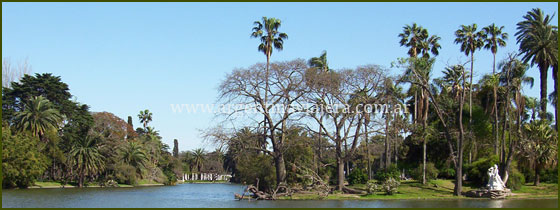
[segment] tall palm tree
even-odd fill
[[[495,74],[496,59],[496,55],[499,47],[505,47],[506,45],[506,41],[508,38],[508,33],[504,32],[502,32],[504,28],[504,26],[499,26],[501,27],[496,26],[494,23],[490,25],[483,28],[482,27],[483,36],[483,40],[485,44],[483,48],[488,49],[492,52],[493,56],[493,74]]]
[[[281,20],[274,18],[268,18],[263,16],[261,21],[255,21],[252,30],[251,37],[260,39],[260,43],[258,47],[258,51],[263,52],[266,57],[265,87],[264,99],[265,103],[268,103],[269,78],[269,74],[270,58],[274,48],[279,51],[283,50],[284,39],[288,39],[288,34],[278,31],[281,26]],[[264,126],[264,137],[263,141],[266,142],[267,136],[267,119],[265,115],[263,122]]]
[[[308,62],[310,67],[315,67],[319,69],[321,69],[322,72],[328,72],[329,70],[327,59],[327,52],[325,51],[323,51],[321,55],[318,57],[312,57]]]
[[[469,93],[469,125],[472,126],[472,87],[473,81],[472,83],[474,72],[474,55],[475,51],[481,49],[484,45],[483,38],[485,34],[481,31],[477,31],[477,24],[472,23],[472,25],[461,25],[459,29],[455,32],[456,38],[454,42],[461,45],[460,47],[460,51],[465,53],[466,57],[470,55],[470,70]],[[496,146],[496,153],[498,151]],[[497,139],[497,133],[496,136]]]
[[[482,29],[483,34],[484,48],[488,49],[492,52],[493,56],[493,70],[492,74],[496,74],[495,68],[496,66],[496,54],[499,47],[506,47],[506,42],[504,41],[508,39],[508,34],[502,31],[505,26],[497,27],[494,23]],[[494,131],[495,142],[497,142],[498,136],[498,131],[497,127],[498,123],[497,100],[497,85],[493,86],[494,98],[493,96],[494,102],[494,108],[496,111],[494,118],[496,128]]]
[[[421,50],[421,42],[428,37],[428,31],[421,26],[419,26],[415,23],[411,24],[413,25],[405,25],[403,28],[403,32],[398,35],[401,39],[400,41],[400,45],[409,48],[408,55],[411,57],[417,57],[417,56]]]
[[[520,52],[523,62],[528,63],[532,66],[537,63],[540,73],[540,92],[541,108],[540,117],[545,118],[547,111],[547,80],[549,67],[557,67],[557,56],[558,52],[557,35],[557,26],[550,25],[554,16],[545,15],[542,10],[536,8],[529,11],[523,18],[525,19],[517,24],[517,31],[515,35],[517,36],[517,42],[520,46]]]
[[[104,168],[104,159],[98,149],[98,138],[89,135],[84,138],[76,140],[69,153],[71,159],[71,163],[77,168],[79,178],[78,187],[83,187],[84,181],[86,175],[93,175]]]
[[[441,49],[441,44],[440,46],[439,42],[441,39],[442,38],[436,35],[433,35],[428,38],[421,40],[420,45],[420,50],[422,54],[422,56],[426,58],[430,58],[430,53],[435,56],[439,55],[439,49]]]
[[[141,123],[143,123],[143,127],[145,131],[147,128],[147,124],[152,121],[152,116],[153,114],[147,109],[143,111],[140,111],[139,115],[138,113],[138,117]]]
[[[42,96],[38,96],[31,99],[25,106],[24,111],[17,113],[15,117],[18,129],[22,131],[30,131],[33,136],[38,136],[40,140],[45,140],[44,135],[48,130],[56,129],[61,121],[62,121],[63,117],[56,109],[52,108],[52,103],[47,99]]]

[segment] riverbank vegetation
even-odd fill
[[[507,187],[513,190],[513,197],[557,196],[558,167],[557,96],[557,28],[540,9],[533,9],[519,20],[515,34],[507,34],[503,26],[468,24],[448,31],[456,35],[455,46],[442,46],[438,36],[416,23],[404,26],[401,32],[392,32],[401,39],[394,47],[405,47],[408,53],[395,60],[390,67],[366,64],[353,68],[334,69],[329,67],[327,51],[314,58],[271,62],[272,53],[283,50],[289,34],[282,32],[280,19],[264,17],[255,22],[250,35],[258,41],[257,50],[265,55],[266,62],[231,71],[219,83],[217,100],[221,103],[241,105],[218,115],[225,120],[203,131],[203,137],[218,149],[210,152],[201,149],[179,152],[177,139],[172,148],[162,142],[162,138],[150,122],[156,117],[148,110],[141,110],[137,116],[142,125],[135,129],[130,115],[126,121],[109,112],[91,112],[87,105],[73,100],[68,86],[60,77],[49,74],[24,75],[3,84],[2,95],[2,188],[41,186],[129,186],[147,184],[175,185],[180,178],[188,181],[189,174],[232,174],[231,182],[245,184],[257,199],[382,199],[405,198],[456,198],[469,190],[484,187],[487,182],[487,169],[496,164]],[[435,69],[434,65],[442,47],[455,48],[465,55],[465,61],[449,64],[444,69]],[[540,74],[540,98],[524,95],[523,88],[532,88],[535,80],[526,73],[537,66]],[[495,57],[484,69],[473,69],[477,54],[480,50],[489,50]],[[520,45],[519,52],[503,53],[499,49],[514,42]],[[547,78],[550,68],[556,85],[551,94],[547,91]],[[547,112],[547,104],[552,104],[556,113]],[[473,81],[474,75],[483,75],[479,81]],[[433,77],[436,71],[443,73],[439,77]],[[13,70],[3,65],[3,72]]]
[[[460,196],[468,190],[486,186],[488,168],[496,164],[507,187],[514,190],[521,190],[530,182],[537,187],[543,182],[557,183],[557,113],[547,112],[548,103],[557,108],[557,27],[550,22],[551,18],[539,9],[532,9],[518,21],[516,34],[506,34],[504,27],[494,24],[480,27],[476,24],[467,24],[448,31],[455,34],[455,46],[441,46],[439,37],[417,23],[405,25],[401,33],[394,32],[400,39],[399,45],[409,51],[401,58],[396,58],[390,68],[368,63],[355,68],[335,69],[328,67],[327,51],[314,58],[271,62],[272,51],[282,51],[289,34],[281,32],[281,20],[266,17],[254,22],[251,37],[258,39],[258,51],[265,55],[267,62],[233,70],[220,82],[218,101],[224,104],[242,104],[219,115],[225,120],[203,134],[219,148],[226,148],[226,168],[233,173],[232,181],[249,185],[247,193],[258,199],[275,199],[285,196],[314,193],[323,197],[335,196],[339,193],[375,197],[378,192],[396,197],[424,195],[435,196],[439,193]],[[443,69],[433,69],[442,47],[454,47],[465,56],[465,61],[449,64]],[[523,88],[532,88],[535,80],[526,73],[534,66],[538,67],[540,75],[540,99],[524,95]],[[473,69],[477,54],[480,50],[489,50],[494,56],[493,62],[479,70]],[[556,86],[552,94],[547,93],[547,75],[551,68]],[[499,49],[515,41],[520,47],[518,52],[503,53]],[[445,179],[445,190],[431,189],[430,184],[439,179]],[[473,81],[474,75],[483,75],[479,81]],[[442,76],[434,77],[434,71],[441,71]]]
[[[170,153],[168,145],[163,144],[157,130],[149,125],[153,115],[147,110],[141,111],[138,116],[143,126],[133,130],[132,117],[128,117],[128,122],[108,112],[90,112],[88,105],[73,100],[68,86],[60,77],[46,73],[31,75],[27,74],[8,83],[2,88],[2,144],[3,148],[2,167],[2,188],[41,186],[62,186],[67,185],[80,187],[91,186],[106,186],[122,184],[129,185],[142,185],[142,182],[174,184],[181,169],[179,160]],[[3,68],[3,72],[12,70]]]

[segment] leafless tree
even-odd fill
[[[235,114],[240,114],[253,120],[263,118],[267,119],[259,123],[259,128],[266,128],[265,138],[266,142],[262,146],[251,148],[272,156],[275,163],[277,182],[279,186],[285,184],[286,174],[286,170],[283,153],[287,130],[289,126],[290,120],[293,120],[294,114],[300,112],[296,105],[304,94],[306,90],[304,79],[304,75],[305,71],[308,67],[304,60],[299,59],[291,61],[271,63],[268,75],[265,64],[257,64],[245,69],[237,69],[227,75],[225,80],[219,86],[219,100],[225,104],[241,104],[245,106],[233,108],[228,114],[226,118],[234,117]],[[267,143],[271,143],[271,148],[267,147]]]
[[[3,58],[2,69],[2,87],[6,88],[10,88],[12,82],[16,82],[20,80],[24,75],[29,74],[32,72],[32,68],[28,61],[27,57],[22,61],[21,61],[15,64],[12,63],[10,58]]]
[[[324,72],[311,69],[306,73],[307,77],[306,80],[309,90],[305,96],[306,103],[315,104],[308,111],[308,117],[314,120],[318,125],[318,129],[307,128],[315,133],[320,133],[335,144],[338,182],[338,190],[351,190],[344,187],[344,166],[346,161],[351,158],[359,143],[358,140],[364,133],[361,128],[365,119],[365,115],[361,114],[358,107],[360,103],[362,107],[365,101],[362,99],[368,98],[367,103],[375,104],[375,95],[379,94],[383,87],[384,76],[386,72],[378,66],[369,65],[352,70],[330,71]],[[343,154],[343,146],[347,147],[347,141],[351,141],[347,150]]]

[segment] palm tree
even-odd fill
[[[141,172],[145,167],[148,160],[147,156],[141,144],[139,144],[135,142],[128,142],[124,147],[120,148],[120,156],[123,162],[127,164],[136,168],[138,174],[141,174]]]
[[[17,124],[18,129],[22,131],[30,131],[33,136],[38,136],[40,140],[45,140],[44,135],[48,130],[56,129],[63,118],[59,111],[53,108],[52,107],[52,103],[47,99],[42,96],[38,96],[31,99],[25,106],[24,111],[17,113],[15,117]]]
[[[193,156],[193,162],[196,167],[198,173],[200,173],[203,166],[205,159],[206,153],[203,148],[200,148],[193,150],[192,154]]]
[[[426,81],[430,81],[432,67],[435,62],[434,58],[421,57],[423,58],[411,58],[410,60],[411,64],[404,74],[404,76],[407,80],[416,81],[411,84],[420,84],[429,85],[424,83]],[[422,122],[422,129],[423,151],[422,155],[423,163],[423,184],[426,184],[425,177],[425,166],[427,150],[426,147],[427,140],[426,136],[427,132],[427,120],[430,102],[428,92],[425,88],[420,88],[420,95],[417,99],[419,102],[416,108],[416,116],[417,123]],[[411,88],[417,88],[415,87],[411,85]],[[416,99],[416,93],[415,96]]]
[[[318,57],[312,57],[308,62],[310,67],[315,67],[319,69],[321,69],[322,72],[328,72],[329,70],[327,59],[327,52],[325,51],[323,51],[321,55]]]
[[[264,99],[265,103],[268,103],[269,77],[269,72],[270,58],[274,48],[279,51],[283,50],[284,39],[288,39],[288,34],[278,31],[281,25],[281,20],[274,18],[268,18],[263,16],[262,21],[255,21],[252,31],[251,37],[260,39],[260,43],[258,47],[258,51],[263,52],[266,57],[266,62],[265,83],[266,87],[265,88]],[[263,125],[264,123],[264,142],[266,142],[267,126],[267,119],[264,115]]]
[[[496,54],[497,52],[499,47],[505,47],[506,45],[506,41],[508,38],[509,34],[501,31],[504,29],[504,26],[499,26],[501,27],[496,26],[494,23],[490,25],[483,28],[482,27],[483,37],[483,41],[485,42],[484,49],[488,49],[492,52],[493,56],[493,74],[495,74],[496,58]]]
[[[490,49],[493,55],[493,70],[492,75],[496,74],[495,70],[496,64],[496,54],[499,47],[506,47],[506,42],[504,41],[508,39],[508,34],[502,31],[505,26],[497,27],[494,23],[482,29],[483,35],[483,39],[485,43],[484,48],[486,49]],[[498,141],[498,131],[497,127],[498,123],[497,100],[497,83],[493,88],[494,98],[493,96],[494,102],[494,109],[496,109],[495,118],[494,117],[496,127],[494,135],[496,144]]]
[[[79,177],[78,187],[83,187],[84,181],[86,175],[93,175],[97,173],[97,171],[103,170],[104,166],[104,158],[100,153],[98,149],[98,140],[96,137],[88,135],[85,138],[79,139],[75,142],[70,151],[69,154],[71,158],[72,165],[76,167]]]
[[[549,163],[553,161],[557,154],[557,141],[558,139],[554,131],[550,126],[548,121],[540,119],[525,125],[525,129],[527,134],[527,138],[522,145],[523,149],[523,154],[528,158],[533,161],[534,165],[535,172],[535,176],[534,185],[537,186],[540,184],[540,170],[544,167]]]
[[[497,92],[499,85],[499,74],[487,74],[485,75],[484,75],[480,82],[479,82],[483,88],[493,89],[492,90],[492,98],[493,102],[492,105],[491,114],[493,114],[494,121],[493,128],[494,142],[494,146],[495,154],[498,155],[499,147],[499,143],[498,122],[498,100],[497,102],[498,96]]]
[[[433,35],[428,38],[421,40],[420,45],[421,46],[420,50],[422,54],[423,57],[428,58],[430,57],[430,53],[434,55],[435,56],[439,55],[439,50],[441,47],[440,43],[439,45],[439,41],[442,38],[436,35]]]
[[[140,113],[138,115],[139,118],[141,123],[143,123],[143,127],[145,131],[147,128],[147,124],[152,121],[152,113],[147,109],[144,111],[140,111]]]
[[[510,106],[510,95],[513,95],[513,100],[516,105],[517,125],[517,133],[520,138],[521,136],[521,123],[522,125],[521,117],[525,108],[525,101],[521,93],[522,85],[527,84],[532,88],[535,80],[531,77],[526,75],[526,71],[528,70],[528,66],[521,61],[516,59],[516,55],[510,54],[509,58],[499,65],[502,70],[500,77],[500,82],[505,89],[505,95],[504,106],[505,108],[503,120],[502,146],[501,165],[501,176],[504,177],[504,183],[507,182],[508,173],[510,167],[514,152],[518,142],[510,139],[509,150],[506,157],[506,147],[505,134],[507,122],[513,121],[507,119],[508,113]],[[510,128],[510,137],[514,133]]]
[[[477,25],[473,23],[472,25],[461,25],[459,29],[455,32],[456,38],[454,42],[461,45],[460,47],[460,51],[465,53],[466,57],[470,55],[470,62],[471,66],[470,70],[469,93],[469,125],[473,126],[472,125],[472,87],[473,81],[472,83],[473,78],[474,58],[474,52],[479,49],[481,49],[484,45],[483,38],[485,34],[481,31],[477,31]]]
[[[403,28],[403,32],[398,35],[401,39],[400,42],[400,46],[404,46],[409,48],[408,55],[411,57],[417,57],[417,56],[421,50],[421,41],[428,37],[428,31],[421,26],[419,26],[415,23],[411,24],[413,25],[405,25]]]
[[[536,8],[531,10],[523,17],[525,19],[517,24],[517,31],[515,35],[517,36],[517,42],[520,46],[520,54],[523,55],[523,62],[528,63],[532,66],[537,63],[540,73],[540,99],[541,111],[539,116],[544,119],[546,115],[547,99],[547,80],[549,67],[557,66],[557,56],[558,52],[557,35],[557,26],[549,25],[554,16],[545,15],[540,9]]]

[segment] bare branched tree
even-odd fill
[[[10,88],[12,82],[16,82],[20,80],[24,75],[32,73],[32,68],[28,61],[28,58],[26,58],[22,61],[18,62],[15,64],[12,63],[10,58],[3,58],[2,67],[2,87],[6,88]]]

